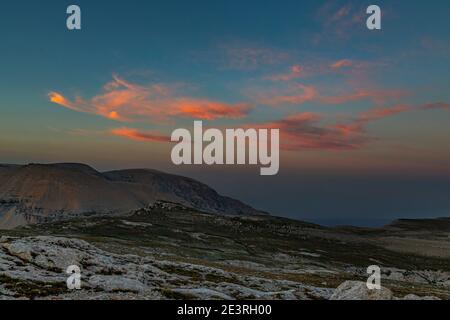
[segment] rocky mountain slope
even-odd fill
[[[423,228],[418,228],[421,222],[396,223],[394,229],[327,228],[308,223],[270,216],[234,216],[210,214],[168,202],[158,202],[148,208],[137,210],[125,216],[112,216],[81,218],[38,225],[29,225],[18,229],[0,232],[0,299],[305,299],[450,299],[450,258],[439,251],[429,250],[438,245],[445,247],[450,243],[450,228],[427,231],[430,225],[442,225],[445,219],[423,220]],[[367,267],[374,264],[381,267],[381,292],[368,291],[365,285]],[[81,268],[81,290],[69,290],[66,285],[66,268],[74,264]],[[403,240],[403,246],[390,247],[389,242],[382,241],[391,237]],[[416,241],[426,241],[421,250],[411,254],[410,249],[417,246]],[[412,234],[410,225],[416,226]]]
[[[192,179],[168,174],[154,170],[126,170],[101,173],[86,165],[80,164],[55,164],[49,165],[32,164],[24,166],[6,165],[0,165],[0,228],[12,228],[22,225],[63,219],[81,215],[124,213],[148,206],[158,200],[173,201],[194,208],[214,213],[241,215],[262,213],[236,200],[222,196],[206,185]]]

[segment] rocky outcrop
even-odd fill
[[[378,289],[369,290],[365,282],[355,281],[344,281],[335,291],[329,300],[393,300],[393,293],[389,289],[382,287],[378,291]]]
[[[425,296],[421,297],[414,294],[409,294],[401,298],[396,298],[390,289],[383,287],[380,289],[369,289],[365,283],[360,281],[346,281],[340,285],[331,296],[330,300],[440,300],[439,298],[432,296]]]
[[[7,237],[0,237],[0,299],[145,299],[261,299],[309,299],[313,297],[324,299],[329,297],[331,289],[316,288],[291,281],[267,279],[255,277],[243,276],[216,268],[180,262],[162,260],[149,256],[144,257],[128,254],[116,254],[104,251],[82,240],[47,236],[21,238]],[[81,270],[81,290],[68,290],[66,283],[68,276],[65,272],[70,265],[78,265]]]

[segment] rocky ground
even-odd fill
[[[8,231],[0,231],[0,299],[337,299],[450,299],[450,220],[401,221],[382,229],[340,228],[324,228],[313,224],[267,216],[236,217],[207,214],[174,204],[159,203],[153,207],[133,212],[126,216],[95,217],[30,226]],[[380,265],[382,272],[382,291],[369,291],[366,286],[366,267],[375,264]],[[81,290],[68,290],[66,268],[74,264],[81,268]]]

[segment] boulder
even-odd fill
[[[392,300],[393,296],[392,291],[388,289],[383,287],[382,286],[380,290],[376,289],[371,290],[367,288],[366,282],[354,281],[344,281],[335,291],[329,300]]]

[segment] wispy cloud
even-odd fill
[[[347,59],[341,59],[343,60],[339,60],[331,64],[331,68],[334,69],[338,69],[346,67],[349,67],[353,65],[353,62],[351,60]]]
[[[157,132],[151,131],[142,131],[132,128],[123,127],[123,128],[112,129],[110,132],[113,135],[123,137],[129,139],[138,141],[153,142],[170,142],[170,137]]]
[[[112,120],[133,122],[134,121],[147,121],[154,122],[167,120],[173,117],[196,118],[194,119],[213,120],[223,118],[227,118],[236,119],[245,117],[251,109],[251,105],[244,103],[232,104],[211,100],[204,98],[196,98],[188,97],[177,94],[176,90],[170,86],[159,84],[144,86],[129,82],[115,75],[112,81],[106,84],[100,94],[88,100],[78,97],[71,101],[60,93],[56,92],[50,92],[49,97],[50,101],[75,111],[95,114]]]
[[[353,3],[342,4],[336,1],[328,1],[319,8],[316,19],[321,23],[323,31],[313,39],[316,44],[326,39],[336,38],[340,41],[351,38],[358,26],[362,29],[364,25],[365,9],[362,4],[357,6]]]
[[[252,95],[253,97],[259,104],[277,107],[284,105],[299,105],[304,103],[310,101],[314,100],[317,96],[317,91],[313,86],[309,86],[301,84],[293,84],[283,89],[267,90],[258,92]]]
[[[301,77],[304,69],[301,65],[294,65],[290,68],[289,72],[282,74],[273,75],[265,77],[266,80],[275,81],[273,82],[284,81],[290,81]]]
[[[436,103],[431,103],[425,104],[421,106],[421,109],[428,110],[450,110],[450,103],[438,102]]]
[[[351,102],[354,102],[364,100],[370,100],[374,102],[378,105],[383,104],[388,101],[400,99],[406,95],[406,92],[403,90],[389,89],[359,89],[355,91],[350,93],[339,94],[332,96],[320,96],[319,99],[321,103],[339,105]]]
[[[224,64],[226,68],[241,70],[249,70],[258,68],[267,65],[274,65],[286,62],[289,57],[288,53],[279,49],[263,47],[258,45],[234,43],[229,43],[220,45],[219,48],[224,56]]]
[[[383,108],[375,108],[365,112],[361,113],[358,119],[358,121],[363,122],[365,122],[377,120],[396,115],[400,113],[407,112],[412,110],[414,109],[410,106],[408,105],[404,105],[400,104],[402,105],[396,105],[391,107]]]
[[[390,102],[397,101],[408,94],[406,91],[398,89],[391,89],[367,88],[357,89],[348,93],[340,93],[333,95],[323,95],[323,90],[311,85],[307,85],[296,83],[287,83],[279,87],[254,90],[248,93],[252,100],[259,104],[276,107],[291,105],[300,105],[309,102],[314,102],[325,105],[344,105],[350,103],[367,100],[372,102],[379,106]]]

